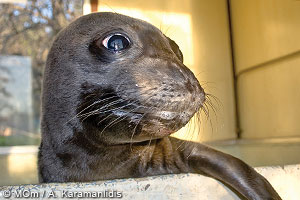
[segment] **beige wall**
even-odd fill
[[[242,138],[260,138],[300,136],[300,75],[300,0],[231,0],[232,22],[234,45],[234,50],[238,88],[238,100],[240,117],[240,123],[242,131]]]
[[[164,0],[155,0],[151,1],[137,0],[99,0],[98,11],[105,11],[116,12],[145,20],[153,24],[159,28],[168,36],[177,42],[181,49],[184,55],[185,64],[193,71],[206,91],[216,96],[221,103],[214,102],[217,112],[215,117],[213,110],[210,110],[210,116],[208,121],[204,115],[202,117],[201,127],[193,126],[188,129],[182,129],[176,136],[190,140],[200,140],[205,141],[209,140],[232,139],[236,137],[235,130],[235,116],[233,88],[233,76],[230,49],[229,31],[226,0],[185,0],[187,1],[175,0],[170,1]],[[85,4],[85,14],[90,13],[90,7]]]

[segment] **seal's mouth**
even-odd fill
[[[176,112],[169,111],[165,111],[147,112],[135,112],[137,111],[132,112],[124,110],[115,110],[117,111],[113,111],[114,115],[119,116],[123,116],[128,115],[126,116],[132,117],[137,116],[135,117],[141,118],[146,115],[150,115],[154,118],[159,118],[163,120],[172,120],[179,116],[180,115]]]
[[[117,111],[113,111],[113,113],[117,119],[121,119],[122,118],[128,122],[127,125],[134,124],[133,129],[136,129],[134,134],[144,134],[148,135],[152,138],[158,138],[170,135],[178,130],[183,126],[182,121],[179,116],[180,116],[180,114],[176,112],[166,111],[152,111],[152,112],[140,110],[139,111],[121,110],[115,110]],[[139,126],[143,128],[140,129],[136,128]],[[137,130],[141,130],[137,132],[136,133]]]
[[[129,121],[129,125],[131,123],[142,126],[142,130],[145,132],[163,136],[165,135],[169,135],[177,131],[185,125],[186,125],[191,118],[194,114],[195,113],[182,112],[182,113],[171,111],[163,111],[153,110],[149,111],[141,110],[137,111],[121,110],[115,110],[117,111],[113,111],[113,113],[116,117],[121,118],[125,118]]]
[[[178,115],[178,113],[177,112],[167,111],[158,111],[160,112],[153,113],[153,115],[162,119],[166,120],[170,120],[175,119]]]

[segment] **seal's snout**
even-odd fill
[[[181,103],[186,104],[186,102],[190,103],[192,102],[196,104],[195,109],[198,110],[205,100],[205,94],[204,90],[191,70],[187,68],[184,64],[180,63],[179,64],[175,63],[177,64],[171,64],[171,67],[168,69],[172,72],[169,73],[173,75],[169,77],[170,81],[175,83],[175,85],[176,89],[180,91],[181,95]]]
[[[178,116],[178,120],[181,122],[182,126],[184,126],[200,108],[201,108],[205,101],[205,94],[204,90],[201,86],[197,79],[194,75],[192,71],[188,69],[185,65],[181,64],[177,66],[177,70],[182,74],[183,79],[174,79],[176,83],[180,87],[182,96],[181,97],[180,101],[174,103],[174,107],[178,107],[181,108],[180,112]]]
[[[152,60],[151,67],[147,66],[147,68],[140,73],[136,73],[135,79],[139,84],[138,93],[142,95],[139,96],[139,103],[149,109],[142,122],[148,125],[144,129],[152,132],[154,130],[159,133],[172,133],[178,130],[189,122],[189,121],[193,116],[202,106],[205,100],[205,93],[203,89],[195,76],[185,65],[177,60],[170,57],[167,59],[165,58]],[[130,91],[130,88],[125,91]],[[147,76],[144,76],[146,72]]]

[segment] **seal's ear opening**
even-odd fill
[[[179,48],[179,47],[176,43],[176,42],[171,39],[170,38],[166,36],[166,37],[168,40],[171,47],[173,51],[181,62],[183,63],[183,55],[180,49]]]

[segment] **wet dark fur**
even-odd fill
[[[94,181],[108,179],[139,177],[163,174],[192,172],[210,176],[223,182],[238,192],[241,197],[249,199],[280,199],[268,181],[249,166],[238,159],[198,143],[184,141],[168,136],[184,126],[190,119],[203,106],[205,99],[205,93],[191,71],[184,66],[182,54],[175,42],[170,39],[153,26],[143,21],[112,13],[95,13],[80,18],[71,24],[58,35],[49,53],[45,73],[42,104],[42,139],[39,155],[39,174],[40,182]],[[131,41],[130,47],[118,53],[111,52],[101,45],[101,41],[109,34],[115,32],[125,34]]]

